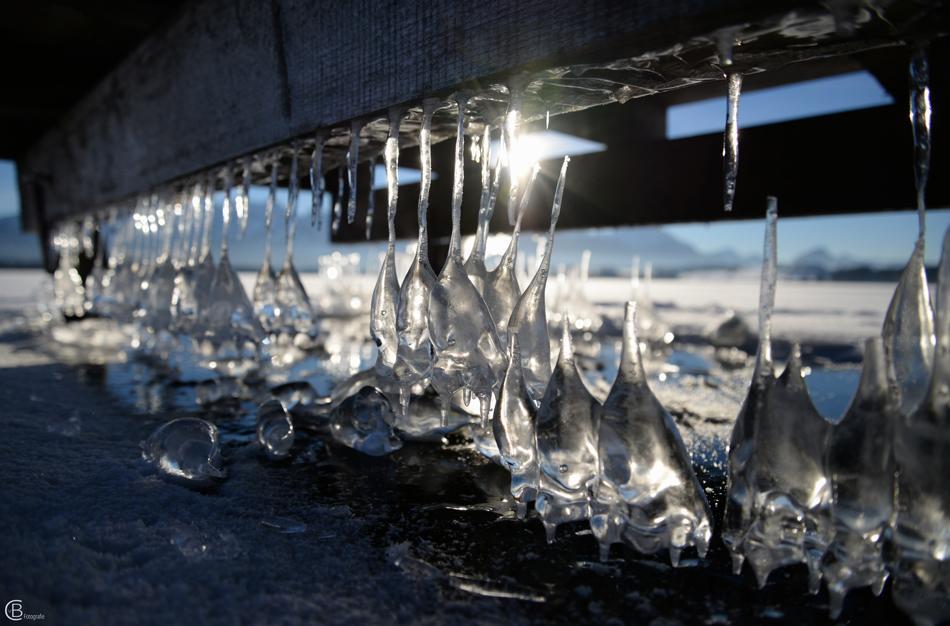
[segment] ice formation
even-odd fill
[[[172,481],[198,488],[213,487],[228,475],[222,465],[218,430],[216,426],[204,420],[196,418],[178,418],[164,424],[154,431],[141,445],[143,458],[156,467],[162,476]]]
[[[623,330],[623,346],[618,373],[606,400],[597,412],[599,474],[595,484],[591,527],[600,544],[602,560],[607,558],[611,544],[623,541],[638,551],[650,554],[666,548],[674,566],[678,565],[682,550],[695,546],[700,557],[705,556],[712,534],[711,513],[702,488],[692,468],[689,455],[673,419],[651,391],[644,371],[636,329],[636,304],[630,301],[626,306]]]
[[[342,444],[371,456],[380,456],[388,454],[402,447],[402,442],[393,431],[395,416],[388,399],[373,387],[365,387],[347,398],[332,412],[330,427],[333,438]]]
[[[540,473],[536,509],[544,526],[548,541],[553,543],[557,526],[563,523],[589,519],[591,510],[591,489],[597,477],[597,445],[595,425],[595,413],[598,403],[590,393],[575,360],[570,332],[569,315],[564,313],[560,353],[540,404],[537,420],[537,442]]]
[[[771,318],[774,302],[777,259],[775,234],[777,218],[776,200],[769,198],[760,299],[759,324],[760,340],[752,384],[735,424],[729,446],[728,495],[722,533],[723,539],[732,557],[734,569],[738,574],[744,561],[748,559],[760,586],[764,586],[772,570],[787,565],[804,562],[809,568],[809,589],[818,592],[821,577],[820,562],[833,533],[830,522],[831,488],[824,456],[831,426],[814,408],[804,383],[799,348],[795,346],[781,378],[775,380],[771,350]]]
[[[258,408],[256,431],[258,445],[267,457],[271,460],[281,460],[287,458],[294,443],[295,433],[293,422],[289,414],[281,401],[274,399],[261,404]]]
[[[889,373],[881,338],[866,341],[862,375],[855,397],[841,420],[833,426],[828,449],[828,467],[833,495],[832,512],[834,538],[823,559],[821,568],[829,590],[832,617],[839,616],[845,595],[852,589],[869,585],[877,596],[882,592],[888,575],[884,560],[883,547],[887,530],[893,514],[894,475],[893,440],[895,426],[900,417],[900,407],[890,387],[893,374]]]

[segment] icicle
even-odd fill
[[[545,128],[547,131],[550,127],[550,110],[547,110],[545,116]]]
[[[896,519],[892,530],[896,556],[890,565],[893,578],[892,595],[896,604],[919,624],[940,624],[950,620],[950,605],[947,601],[947,590],[950,585],[950,570],[947,566],[947,557],[950,553],[950,490],[947,486],[947,478],[950,474],[950,396],[950,229],[944,237],[938,276],[937,307],[937,344],[929,389],[916,411],[897,422],[894,443],[894,453],[897,466]]]
[[[252,156],[247,156],[243,159],[241,189],[236,205],[239,228],[239,239],[243,239],[246,232],[248,223],[250,206],[250,192],[251,178]]]
[[[418,208],[419,236],[416,254],[400,288],[397,318],[397,330],[399,342],[394,372],[400,386],[400,416],[405,418],[411,395],[411,387],[428,377],[432,362],[432,345],[429,338],[428,323],[429,296],[436,279],[428,258],[428,238],[427,221],[428,197],[431,184],[431,148],[430,141],[432,116],[439,104],[437,100],[426,100],[423,104],[423,117],[420,132],[420,155],[421,177]]]
[[[553,542],[557,526],[567,522],[588,519],[591,512],[590,489],[597,477],[597,449],[594,412],[597,402],[591,395],[575,362],[570,332],[571,324],[569,314],[565,311],[562,315],[561,351],[539,407],[537,421],[537,443],[540,468],[539,493],[535,506],[545,528],[548,543]]]
[[[387,249],[371,299],[370,322],[370,333],[378,348],[376,370],[380,375],[392,376],[392,369],[396,363],[399,341],[397,330],[397,311],[399,304],[399,285],[395,267],[395,220],[398,201],[398,184],[399,133],[402,111],[397,108],[389,111],[389,134],[385,147],[385,159],[388,195],[387,215],[388,237]]]
[[[220,256],[222,259],[228,257],[228,249],[230,230],[230,225],[233,202],[232,196],[233,188],[233,178],[230,165],[225,169],[224,192],[224,197],[222,205],[222,226]]]
[[[723,145],[724,173],[723,199],[725,211],[732,212],[735,194],[738,168],[739,134],[738,117],[739,101],[742,83],[742,74],[737,71],[731,70],[726,75],[728,84],[727,105],[727,114]]]
[[[462,389],[467,389],[479,399],[483,430],[487,429],[491,408],[491,398],[499,383],[507,364],[504,347],[500,342],[489,310],[481,296],[466,275],[462,264],[460,226],[462,197],[464,178],[464,122],[466,97],[461,95],[457,97],[458,115],[452,205],[452,229],[448,258],[431,292],[428,310],[428,328],[436,359],[432,368],[430,382],[439,394],[446,408],[452,395]],[[443,428],[447,416],[443,411]]]
[[[644,371],[636,329],[636,302],[627,302],[623,330],[623,346],[618,373],[608,396],[598,415],[599,476],[595,488],[591,527],[600,544],[602,560],[606,558],[611,544],[623,540],[639,551],[648,555],[667,548],[674,567],[678,565],[679,555],[686,547],[695,546],[700,556],[705,556],[711,537],[711,513],[701,485],[693,471],[688,451],[671,416],[652,393]]]
[[[338,178],[337,193],[334,199],[332,216],[331,231],[333,235],[338,234],[342,221],[343,201],[345,190],[345,176],[344,167],[338,168]]]
[[[511,474],[510,492],[517,502],[518,517],[525,518],[527,511],[527,504],[536,498],[539,480],[536,427],[537,413],[536,405],[529,395],[522,375],[521,354],[516,335],[511,335],[509,341],[509,363],[496,407],[493,425],[493,433],[503,462]]]
[[[365,236],[366,240],[370,240],[374,221],[375,207],[376,164],[375,156],[369,163],[369,191],[367,199],[367,206],[365,226]]]
[[[924,237],[925,223],[925,197],[930,165],[931,139],[931,109],[929,83],[930,82],[928,57],[925,49],[920,48],[914,51],[910,65],[911,90],[910,95],[910,120],[912,125],[914,144],[914,162],[920,237]]]
[[[485,300],[499,335],[500,340],[507,343],[507,331],[510,318],[521,294],[521,290],[518,283],[516,267],[517,255],[522,220],[530,198],[534,184],[541,167],[536,163],[522,196],[517,218],[508,246],[497,267],[486,275],[483,291]]]
[[[828,461],[833,494],[832,512],[835,531],[835,537],[822,563],[822,572],[828,584],[831,616],[836,619],[841,611],[845,595],[852,589],[869,586],[879,595],[888,576],[882,552],[884,536],[893,514],[894,473],[893,444],[894,429],[900,417],[899,403],[888,387],[893,376],[888,372],[882,339],[878,337],[866,341],[862,376],[856,394],[844,416],[832,429],[828,452]]]
[[[503,161],[499,155],[496,165],[493,179],[491,168],[491,127],[486,125],[483,132],[481,154],[481,182],[482,188],[476,235],[471,252],[464,265],[467,274],[480,293],[484,294],[484,288],[487,275],[487,269],[485,265],[485,257],[490,223],[494,210],[498,191],[500,186],[501,172]],[[504,144],[504,133],[501,137],[501,143]],[[504,152],[503,147],[499,152]]]
[[[298,164],[298,145],[293,143],[287,201],[285,209],[286,239],[286,252],[283,265],[277,277],[276,300],[278,315],[277,323],[281,331],[291,335],[306,335],[310,331],[313,321],[312,309],[310,301],[293,263],[294,244],[296,225],[296,203],[299,191]]]
[[[314,148],[311,155],[310,177],[311,193],[312,200],[311,207],[311,226],[316,226],[318,230],[322,230],[322,207],[324,188],[324,181],[322,169],[322,155],[326,139],[325,135],[322,131],[318,131],[315,136],[314,143]]]
[[[211,240],[211,232],[214,220],[214,204],[213,200],[214,186],[214,180],[210,173],[205,176],[204,195],[204,223],[201,255],[202,259],[210,256]]]
[[[268,193],[265,204],[264,220],[265,230],[265,245],[264,260],[256,278],[252,296],[253,310],[259,322],[265,331],[269,333],[275,330],[277,311],[276,295],[277,291],[276,277],[272,265],[272,222],[273,210],[276,203],[276,196],[278,177],[278,160],[275,156],[271,163]]]
[[[519,298],[511,314],[507,329],[508,334],[517,334],[523,357],[522,365],[527,386],[535,400],[540,400],[551,374],[551,363],[546,312],[545,294],[554,242],[554,235],[561,208],[566,180],[566,173],[570,160],[570,156],[564,156],[552,205],[549,229],[540,263],[531,281]]]
[[[360,121],[356,120],[351,122],[350,137],[350,146],[347,155],[348,179],[350,191],[347,206],[347,223],[352,224],[355,220],[357,208],[357,196],[358,184],[357,177],[360,142],[360,133],[362,125]]]
[[[509,176],[509,191],[508,210],[509,224],[514,225],[517,219],[516,209],[518,205],[520,178],[522,172],[518,171],[521,165],[520,158],[518,132],[521,119],[521,111],[523,96],[520,85],[512,84],[509,88],[509,104],[504,127]]]

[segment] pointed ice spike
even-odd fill
[[[430,382],[443,400],[448,400],[456,391],[465,388],[479,398],[485,423],[490,413],[490,398],[497,387],[507,364],[504,347],[499,341],[491,315],[483,299],[467,276],[462,266],[460,225],[462,196],[464,179],[464,126],[466,98],[458,95],[458,113],[452,205],[452,229],[447,260],[431,292],[428,311],[428,328],[435,356]]]
[[[365,222],[365,239],[370,241],[371,237],[375,214],[375,196],[376,174],[376,158],[374,157],[369,164],[369,190],[367,198],[367,206]]]
[[[636,303],[627,302],[623,330],[623,347],[617,377],[603,406],[599,408],[599,478],[595,488],[594,513],[625,519],[625,529],[615,529],[609,524],[591,524],[594,530],[602,529],[606,538],[619,541],[618,530],[622,530],[622,538],[635,549],[648,554],[666,548],[675,567],[683,549],[694,545],[703,556],[711,538],[711,513],[700,483],[693,471],[689,455],[673,419],[650,390],[643,367],[636,329]]]
[[[341,166],[338,170],[338,177],[337,192],[333,202],[332,211],[331,231],[335,236],[339,231],[342,221],[343,203],[345,188],[345,170]]]
[[[727,104],[727,114],[723,145],[724,173],[723,199],[725,211],[732,212],[736,186],[738,167],[739,136],[738,115],[739,101],[742,83],[742,74],[736,71],[728,71],[726,76],[728,85]]]
[[[747,396],[734,425],[729,446],[728,494],[723,522],[722,537],[732,557],[734,573],[739,574],[745,557],[743,537],[752,518],[753,496],[750,471],[750,461],[755,453],[753,438],[755,421],[764,410],[766,399],[775,381],[771,347],[771,319],[774,308],[777,273],[777,199],[769,196],[767,212],[760,286],[758,319],[759,331],[759,342],[752,382]]]
[[[947,590],[950,586],[950,571],[947,567],[947,556],[950,552],[950,489],[946,478],[950,475],[950,378],[950,229],[944,237],[938,276],[937,309],[937,345],[929,390],[917,410],[897,423],[894,444],[897,473],[896,521],[892,530],[896,557],[891,564],[893,580],[892,595],[896,604],[918,624],[938,624],[950,621],[950,604],[947,599]]]
[[[481,191],[480,206],[476,233],[473,245],[470,253],[464,264],[465,271],[480,293],[484,293],[484,283],[487,272],[485,265],[485,256],[489,231],[489,226],[494,209],[494,201],[497,193],[500,169],[496,169],[496,177],[493,185],[491,170],[491,127],[486,124],[483,131],[480,159],[481,169]],[[501,158],[499,164],[496,168],[500,168]]]
[[[930,80],[929,63],[926,49],[918,48],[913,54],[910,65],[910,118],[913,132],[915,180],[921,237],[924,232],[925,195],[930,166],[931,138],[931,108],[929,84]]]
[[[322,211],[321,211],[324,189],[324,181],[322,167],[322,155],[326,139],[325,133],[318,131],[315,136],[314,143],[314,147],[311,156],[310,174],[311,197],[311,226],[316,226],[318,230],[322,230]]]
[[[571,325],[569,315],[565,312],[563,316],[561,351],[538,411],[537,426],[538,457],[540,466],[539,491],[536,508],[548,532],[548,541],[553,540],[553,530],[561,523],[590,518],[590,489],[597,476],[597,449],[594,412],[597,402],[591,395],[575,362],[570,333]]]
[[[902,411],[906,414],[912,412],[923,399],[927,389],[933,360],[934,342],[934,324],[924,263],[924,240],[921,236],[917,241],[912,255],[903,271],[886,313],[882,332],[886,354],[890,365],[894,370]]]
[[[879,337],[866,341],[862,375],[855,397],[841,420],[832,427],[828,451],[828,464],[833,494],[832,513],[835,537],[822,562],[822,573],[828,584],[833,616],[840,612],[844,596],[852,589],[864,586],[881,587],[888,576],[882,552],[883,538],[893,514],[894,475],[893,444],[894,427],[901,416],[897,399],[892,393],[882,341]]]
[[[246,156],[242,161],[242,170],[241,191],[236,203],[239,228],[239,238],[242,240],[246,232],[249,217],[250,203],[251,169],[253,160],[251,156]]]
[[[570,160],[570,156],[565,156],[561,168],[553,200],[549,229],[541,261],[535,275],[518,300],[510,317],[507,328],[508,335],[517,334],[522,349],[523,359],[522,364],[527,385],[534,398],[540,399],[550,377],[551,370],[550,347],[546,314],[545,294],[554,242],[554,235],[561,208],[566,180],[566,173]]]
[[[438,100],[426,100],[423,104],[423,118],[420,133],[420,157],[421,177],[418,209],[419,235],[416,254],[400,288],[397,316],[397,330],[399,341],[394,372],[403,390],[403,397],[409,397],[408,389],[428,376],[432,361],[432,346],[429,338],[428,323],[429,296],[436,279],[428,258],[428,236],[427,223],[428,197],[431,184],[431,127],[432,117],[439,104]],[[407,402],[401,404],[404,408],[408,406]]]
[[[387,212],[388,240],[386,252],[372,296],[370,314],[370,333],[378,348],[376,368],[379,374],[390,376],[397,359],[399,340],[397,332],[397,311],[399,304],[399,285],[395,267],[395,219],[398,201],[399,128],[402,114],[402,110],[392,109],[389,118],[390,128],[385,147],[385,159],[387,178],[388,199]]]
[[[504,127],[509,177],[508,216],[510,225],[514,225],[517,219],[516,209],[518,205],[520,178],[523,172],[519,171],[521,155],[519,151],[519,144],[518,131],[521,119],[521,111],[523,96],[520,84],[512,83],[509,87],[509,104]]]
[[[348,179],[350,191],[347,206],[347,223],[351,224],[355,221],[357,206],[357,189],[358,191],[357,177],[359,157],[360,139],[360,132],[363,124],[359,121],[354,121],[351,123],[350,136],[350,146],[347,155]]]
[[[541,167],[536,163],[521,198],[518,218],[514,227],[509,244],[498,265],[495,269],[487,273],[482,291],[501,341],[507,342],[507,331],[509,320],[521,294],[517,278],[516,261],[522,221],[534,184]]]
[[[265,229],[265,245],[264,260],[256,278],[252,299],[254,312],[264,330],[269,333],[276,330],[277,303],[276,298],[277,288],[276,277],[272,267],[272,239],[271,235],[273,210],[276,203],[276,195],[278,175],[278,162],[275,157],[271,164],[268,193],[265,205],[264,221]]]

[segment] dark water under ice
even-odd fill
[[[595,539],[583,524],[560,527],[556,544],[547,546],[540,521],[517,521],[508,506],[508,473],[473,452],[464,434],[454,434],[441,444],[408,443],[391,456],[371,459],[306,430],[300,432],[289,463],[265,462],[254,445],[254,403],[218,402],[196,410],[199,386],[169,384],[154,367],[141,363],[94,365],[50,349],[47,339],[15,324],[0,337],[0,473],[3,477],[0,499],[0,599],[22,598],[25,611],[46,614],[46,623],[419,623],[514,624],[531,622],[632,624],[827,623],[827,595],[808,596],[805,567],[781,569],[760,592],[751,574],[731,576],[727,555],[717,535],[707,560],[684,554],[683,567],[672,570],[665,554],[647,558],[615,545],[609,562],[599,563]],[[673,411],[719,521],[725,489],[724,442],[748,380],[749,363],[730,371],[711,363],[709,348],[698,343],[681,345],[655,362],[650,376],[657,393]],[[196,414],[215,422],[222,431],[228,478],[216,491],[201,493],[159,480],[141,458],[138,443],[166,419]],[[817,405],[827,416],[839,415],[851,397],[859,370],[848,347],[825,346],[811,351],[812,373],[807,379]],[[842,620],[851,623],[904,623],[890,601],[861,590],[849,595]],[[592,369],[612,378],[611,366],[592,357]],[[605,341],[597,352],[608,362],[613,348]]]

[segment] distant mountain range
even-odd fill
[[[610,228],[558,231],[552,256],[552,267],[578,265],[585,249],[591,251],[590,273],[604,275],[629,275],[633,256],[639,256],[642,267],[651,262],[657,275],[667,275],[696,270],[726,270],[757,267],[762,259],[757,255],[742,255],[729,248],[713,252],[702,252],[659,227]],[[891,279],[896,270],[876,268],[849,256],[835,255],[826,248],[818,247],[802,254],[782,267],[784,273],[800,278],[862,280]],[[384,241],[355,244],[330,244],[327,232],[310,228],[309,218],[299,217],[295,247],[295,264],[300,271],[317,270],[318,258],[338,250],[345,254],[360,253],[365,270],[374,271],[379,253],[384,251]],[[28,267],[42,264],[37,235],[21,232],[19,217],[0,217],[0,267]],[[243,238],[236,238],[236,226],[232,224],[231,260],[237,269],[256,270],[262,261],[265,237],[263,219],[252,219]],[[283,260],[285,232],[282,217],[275,215],[273,234],[273,262],[276,266]],[[524,233],[520,239],[519,252],[528,256],[540,252],[543,234]],[[489,255],[493,248],[498,254],[507,244],[507,235],[490,242]],[[396,250],[403,251],[414,242],[399,241]],[[213,246],[218,246],[220,225],[216,223]],[[252,206],[252,215],[259,216],[263,209]]]

